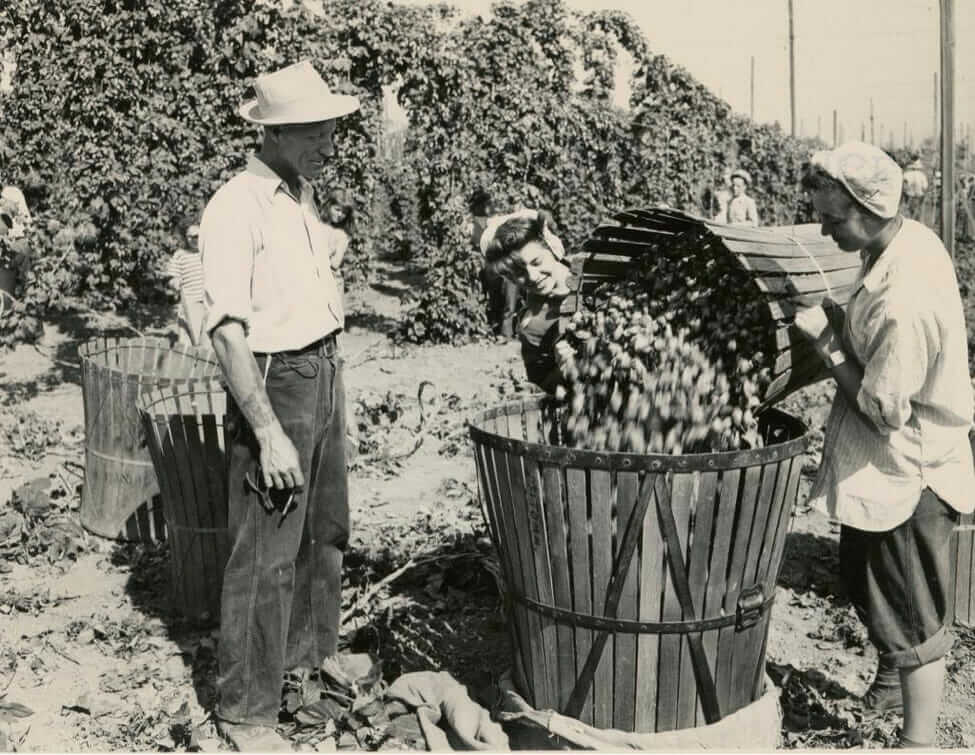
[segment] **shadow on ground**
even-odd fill
[[[838,541],[834,538],[825,537],[803,532],[791,532],[787,537],[778,584],[797,592],[812,591],[820,595],[846,596],[839,575]]]
[[[177,615],[171,604],[170,597],[172,591],[169,548],[165,543],[151,544],[120,542],[114,546],[109,560],[114,567],[130,572],[124,588],[135,609],[145,616],[159,619],[165,627],[168,638],[179,647],[184,664],[191,669],[194,689],[199,704],[207,711],[212,710],[216,702],[217,659],[212,635],[217,623],[195,624],[186,621]]]

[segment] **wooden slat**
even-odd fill
[[[617,255],[603,254],[593,254],[584,262],[583,274],[590,276],[605,276],[615,278],[624,278],[634,266],[634,261],[629,258]]]
[[[694,498],[692,536],[689,548],[690,552],[689,565],[689,582],[691,593],[699,610],[698,619],[710,618],[705,611],[707,580],[715,517],[715,500],[717,492],[718,476],[717,472],[695,473],[697,488]],[[679,708],[683,710],[694,708],[696,712],[695,719],[690,725],[702,726],[706,723],[697,688],[686,687],[682,684],[680,689],[681,699]],[[708,663],[713,672],[714,667],[713,658],[708,658]]]
[[[572,582],[573,608],[575,612],[589,615],[593,614],[591,574],[592,568],[589,549],[588,502],[588,482],[586,470],[569,467],[565,470],[568,502],[570,550],[572,565]],[[591,630],[574,627],[576,664],[577,672],[581,670],[591,648],[593,639]],[[578,719],[588,724],[593,724],[593,695],[591,689]]]
[[[779,464],[769,463],[762,466],[762,478],[753,521],[747,547],[741,585],[742,589],[751,588],[759,581],[758,572],[759,563],[766,536],[766,526],[772,511],[777,483]],[[765,621],[761,620],[752,626],[736,633],[735,639],[732,708],[738,709],[752,702],[754,669],[759,665],[759,655],[763,644]]]
[[[810,294],[800,294],[774,299],[768,303],[770,313],[773,319],[793,321],[797,309],[823,304],[824,296],[819,292]],[[833,290],[831,297],[836,303],[843,305],[847,304],[855,291],[855,286],[842,286]]]
[[[776,257],[765,255],[753,254],[751,246],[744,242],[727,241],[726,245],[737,257],[745,269],[758,273],[776,273],[785,274],[829,272],[852,268],[859,269],[860,264],[858,255],[841,252],[840,253],[818,254],[810,250],[811,256],[798,256]]]
[[[694,474],[676,473],[673,479],[671,504],[674,511],[678,534],[682,539],[682,553],[681,557],[690,578],[694,517],[698,506],[700,490],[700,477]],[[690,650],[689,637],[685,634],[676,635],[680,641],[679,685],[677,690],[676,721],[676,728],[680,729],[694,727],[697,710],[697,682]],[[691,597],[694,603],[693,611],[683,610],[680,617],[684,620],[695,620],[701,617],[699,606],[701,602],[699,594],[691,592]]]
[[[714,223],[706,223],[708,229],[726,242],[732,240],[751,242],[758,248],[776,245],[788,248],[795,248],[797,257],[804,254],[796,242],[801,243],[804,247],[807,243],[819,243],[822,239],[819,224],[811,224],[796,226],[771,226],[754,228],[745,226],[733,226]]]
[[[524,510],[534,563],[537,599],[545,605],[555,605],[551,560],[548,549],[541,474],[535,461],[521,456],[524,473],[525,499],[526,505]],[[541,629],[539,637],[544,660],[544,684],[545,698],[544,707],[554,709],[559,703],[558,682],[558,647],[557,626],[554,620],[540,615],[539,620]]]
[[[722,615],[727,583],[727,577],[735,515],[737,511],[737,500],[742,474],[741,470],[727,470],[721,474],[712,536],[713,546],[710,557],[703,609],[705,618]],[[719,635],[733,633],[733,626],[705,633],[703,641],[705,652],[711,668],[715,669],[715,677],[722,716],[728,713],[727,696],[721,693],[726,688],[723,682],[729,671],[719,666]]]
[[[213,502],[210,497],[210,487],[207,481],[206,452],[201,436],[202,429],[197,415],[186,414],[182,416],[184,435],[189,456],[192,460],[193,485],[196,499],[196,509],[193,513],[195,522],[192,526],[204,530],[213,530],[216,526],[212,512]],[[222,570],[219,565],[215,534],[196,531],[194,536],[200,545],[202,555],[201,564],[203,572],[194,578],[201,581],[204,593],[202,602],[198,607],[197,618],[205,612],[211,617],[219,614],[219,593],[214,594],[214,589],[219,583],[218,576]]]
[[[526,557],[521,541],[525,535],[519,537],[518,528],[513,511],[510,476],[507,454],[499,450],[489,448],[488,453],[496,475],[498,490],[496,501],[502,523],[503,538],[509,545],[509,556],[510,560],[509,575],[512,589],[524,595],[528,595],[526,572],[531,568],[531,559]],[[515,619],[520,625],[519,637],[522,644],[521,658],[524,674],[531,688],[524,690],[534,706],[534,689],[540,689],[537,680],[535,645],[531,638],[537,636],[537,619],[533,621],[533,615],[517,602],[512,607]],[[507,422],[507,415],[502,415],[497,420]]]
[[[639,618],[643,621],[659,621],[661,616],[663,584],[665,576],[664,544],[655,513],[651,510],[645,519],[640,547]],[[657,730],[657,701],[660,682],[658,675],[660,634],[643,633],[637,637],[637,671],[635,713],[635,730],[641,732],[653,732]]]
[[[572,611],[571,574],[566,514],[567,492],[562,472],[557,466],[543,464],[542,471],[548,552],[551,560],[552,585],[556,606]],[[568,624],[560,623],[557,627],[558,659],[557,664],[558,671],[556,680],[558,689],[556,710],[562,710],[571,695],[577,672],[574,639],[572,629]]]
[[[610,471],[594,469],[590,471],[590,516],[592,544],[591,562],[592,574],[592,601],[595,613],[601,616],[613,565],[612,521],[614,493]],[[613,728],[613,661],[615,650],[614,638],[610,636],[599,661],[593,680],[594,724],[597,728]]]
[[[734,532],[737,533],[733,543],[728,568],[723,607],[725,615],[734,615],[737,611],[737,603],[742,584],[748,538],[745,533],[750,533],[761,480],[761,467],[746,468],[738,502]],[[723,627],[719,633],[719,641],[716,677],[719,693],[719,700],[729,701],[729,709],[722,712],[726,715],[734,710],[735,693],[733,688],[735,656],[735,627]]]
[[[621,633],[616,636],[615,645],[614,709],[613,714],[614,728],[631,732],[635,724],[637,641],[636,635]],[[620,552],[624,531],[636,505],[639,492],[639,474],[630,472],[619,472],[617,476],[616,532],[613,546],[614,558]],[[638,599],[640,565],[638,555],[627,568],[626,576],[621,593],[617,613],[618,618],[636,620],[639,612]]]
[[[198,606],[204,599],[201,583],[191,577],[187,578],[182,577],[187,571],[190,575],[200,573],[204,567],[203,544],[186,529],[189,523],[195,523],[199,506],[194,478],[193,463],[185,435],[185,431],[181,414],[169,415],[168,429],[172,442],[172,455],[168,462],[175,465],[181,499],[183,504],[180,518],[172,522],[173,552],[181,554],[182,558],[174,560],[175,575],[184,593],[183,605]]]
[[[487,495],[485,502],[495,545],[497,549],[505,585],[508,590],[520,590],[521,580],[520,561],[513,535],[509,536],[503,508],[500,503],[503,492],[496,461],[495,450],[480,444],[475,446],[481,469],[484,476]],[[519,669],[524,674],[522,690],[527,694],[527,682],[531,665],[529,657],[530,649],[520,640],[527,634],[527,622],[522,607],[516,605],[508,607],[517,630],[513,633],[514,652],[516,661],[516,673]],[[485,424],[496,424],[493,418]]]
[[[817,272],[811,273],[795,274],[788,276],[766,275],[754,276],[753,280],[761,291],[775,296],[788,295],[793,297],[800,294],[819,294],[820,300],[835,291],[853,286],[859,280],[859,270],[855,269],[833,270],[826,275],[821,275]]]
[[[657,731],[669,731],[678,728],[678,710],[682,637],[677,634],[663,634],[660,639],[658,674]],[[679,536],[686,537],[689,514],[689,497],[687,488],[683,481],[687,475],[675,475],[673,477],[671,499],[668,504],[673,508]],[[662,613],[661,617],[663,621],[680,621],[683,616],[679,597],[675,587],[673,571],[668,562],[664,584]],[[666,550],[681,548],[681,543],[665,542]],[[684,558],[682,553],[679,558]]]
[[[521,459],[513,454],[504,454],[508,475],[508,495],[502,495],[502,505],[506,505],[506,513],[513,524],[513,531],[516,537],[521,560],[523,595],[536,601],[540,600],[530,527],[527,515],[528,502]],[[528,643],[531,650],[532,669],[531,680],[533,688],[533,705],[539,708],[548,696],[548,672],[543,637],[543,620],[538,613],[529,610],[527,614],[528,624]],[[516,430],[510,426],[521,417],[508,415],[509,430]]]

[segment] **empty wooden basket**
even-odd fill
[[[85,424],[85,474],[80,512],[81,523],[89,531],[105,537],[157,542],[165,538],[163,513],[153,499],[159,493],[159,488],[143,435],[137,404],[142,391],[182,380],[219,375],[220,367],[212,351],[171,344],[164,338],[142,338],[120,339],[98,337],[80,346]]]
[[[139,410],[148,441],[148,448],[159,484],[168,530],[172,579],[172,596],[174,607],[183,617],[197,624],[210,624],[219,621],[223,573],[229,553],[225,424],[226,397],[221,384],[215,380],[190,380],[182,383],[151,389],[140,398]]]

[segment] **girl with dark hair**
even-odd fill
[[[344,286],[340,269],[350,241],[355,222],[354,203],[351,191],[345,189],[336,189],[327,196],[324,205],[325,210],[324,221],[329,231],[329,255],[331,267],[340,291],[344,293]]]
[[[557,345],[563,331],[563,317],[572,313],[565,308],[566,298],[576,287],[576,281],[566,260],[563,245],[551,229],[551,216],[544,211],[524,210],[494,218],[485,230],[480,241],[488,270],[516,284],[525,294],[525,304],[518,316],[518,335],[521,342],[523,359],[529,380],[548,392],[554,392],[561,380],[557,356]]]

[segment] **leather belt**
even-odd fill
[[[330,357],[337,353],[337,332],[333,332],[321,338],[317,339],[306,346],[298,349],[275,352],[270,353],[274,356],[282,356],[286,357],[295,356],[303,356],[314,353]],[[254,357],[265,357],[269,354],[265,352],[257,352]]]

